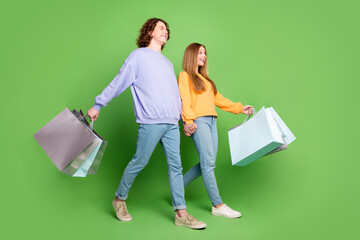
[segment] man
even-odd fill
[[[206,228],[206,224],[198,220],[186,212],[186,207],[184,197],[184,193],[182,169],[180,155],[180,136],[178,124],[181,113],[181,102],[176,79],[172,63],[160,53],[169,38],[170,31],[167,24],[163,19],[153,18],[147,21],[140,30],[140,35],[137,41],[138,49],[134,50],[128,57],[117,75],[114,79],[95,100],[95,105],[87,112],[92,121],[97,119],[99,114],[100,108],[105,106],[114,98],[130,87],[133,96],[134,108],[137,124],[139,122],[136,153],[125,169],[113,203],[118,219],[124,221],[131,221],[133,217],[128,213],[125,201],[128,197],[128,193],[136,177],[147,164],[158,142],[160,142],[166,156],[169,170],[169,178],[173,207],[176,212],[175,217],[175,224],[181,226],[185,226],[196,229]]]

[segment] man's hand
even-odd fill
[[[98,117],[99,113],[99,111],[93,108],[92,108],[88,110],[88,113],[87,113],[91,120],[92,121],[96,121]]]
[[[192,124],[188,124],[184,125],[184,133],[186,136],[190,136],[197,130],[197,126],[196,123],[190,123]]]
[[[251,115],[253,112],[253,106],[247,105],[243,107],[243,113],[249,115]]]

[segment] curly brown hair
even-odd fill
[[[152,40],[151,34],[155,28],[156,24],[160,21],[164,23],[167,29],[168,33],[168,41],[170,38],[170,31],[167,22],[159,18],[149,18],[144,24],[140,30],[140,34],[137,40],[137,45],[139,48],[142,47],[146,47],[150,44],[151,38]],[[162,47],[163,50],[165,44]]]

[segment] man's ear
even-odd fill
[[[151,38],[154,37],[152,36],[153,32],[153,31],[149,31],[148,34]]]

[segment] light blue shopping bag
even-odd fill
[[[229,138],[229,142],[232,164],[238,166],[244,166],[269,153],[283,146],[286,142],[282,132],[272,113],[271,109],[263,107],[260,111],[256,113],[253,117],[236,127],[229,130],[228,134]],[[293,138],[290,137],[288,139],[290,143]]]
[[[74,174],[73,177],[85,177],[87,176],[90,169],[98,153],[102,143],[101,139],[99,138],[95,135],[97,138],[97,144],[95,148],[88,157],[81,165]]]
[[[88,147],[87,147],[81,152],[77,155],[73,161],[64,168],[62,172],[63,172],[71,176],[75,176],[74,175],[83,164],[86,161],[90,158],[91,158],[91,154],[96,150],[94,149],[98,149],[98,145],[101,144],[101,141],[99,141],[98,137],[94,136],[94,140],[90,143]]]
[[[282,133],[285,143],[288,145],[293,142],[296,138],[294,135],[284,122],[273,108],[274,107],[270,107],[271,114],[272,114]]]

